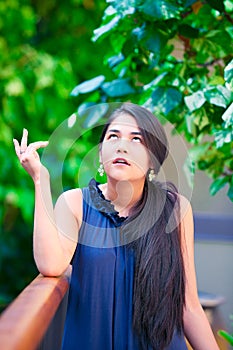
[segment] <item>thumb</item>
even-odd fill
[[[49,142],[50,141],[42,141],[41,146],[42,147],[44,147],[48,146]]]
[[[35,142],[29,145],[32,147],[36,150],[40,149],[38,148],[43,148],[47,146],[49,143],[49,141],[39,141]]]

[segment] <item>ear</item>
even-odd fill
[[[155,168],[154,167],[153,162],[152,164],[152,160],[150,160],[149,163],[149,169],[148,170]]]
[[[99,163],[102,163],[102,159],[101,150],[99,152]]]
[[[98,146],[99,154],[99,159],[100,161],[102,157],[101,156],[102,149],[102,145],[100,142]]]

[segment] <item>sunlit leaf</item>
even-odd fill
[[[204,95],[203,91],[198,91],[194,93],[191,95],[187,96],[186,95],[184,99],[185,103],[189,110],[191,112],[195,110],[200,108],[206,101],[206,99]]]
[[[233,126],[233,102],[226,110],[222,116],[222,118],[225,122],[225,126],[226,128],[231,126],[232,128]]]
[[[195,164],[189,156],[188,156],[185,161],[183,167],[184,172],[189,186],[191,187],[189,188],[193,188],[194,184],[194,179],[195,171],[196,169]]]
[[[195,0],[185,0],[184,2],[184,6],[187,7],[188,7],[195,3],[197,1]]]
[[[170,87],[168,88],[160,87],[156,87],[153,92],[152,94],[152,98],[154,105],[158,108],[166,115],[170,112],[180,104],[182,99],[182,94],[175,88]]]
[[[233,91],[233,60],[231,60],[225,68],[224,71],[224,76],[226,83],[227,88],[232,91]]]
[[[116,15],[110,22],[104,25],[99,28],[94,30],[94,35],[92,39],[93,41],[97,41],[100,37],[107,33],[111,30],[116,27],[120,19],[120,16]]]
[[[233,203],[233,183],[231,182],[229,189],[227,193],[227,195]],[[227,338],[226,336],[226,338],[231,345],[233,345],[233,335]]]
[[[164,72],[150,82],[148,84],[144,85],[143,89],[146,90],[152,88],[152,87],[156,87],[159,82],[163,80],[163,79],[167,74],[167,72]]]
[[[188,133],[194,136],[195,139],[197,135],[197,127],[195,121],[195,117],[192,113],[191,115],[186,114],[185,117],[185,123]]]
[[[104,82],[105,78],[105,76],[101,75],[86,81],[78,85],[72,90],[71,95],[72,96],[78,96],[79,94],[83,94],[91,92],[99,88],[102,83]]]
[[[209,103],[225,108],[227,107],[230,102],[231,98],[231,92],[226,88],[223,86],[219,85],[214,87],[209,87],[205,89],[204,90],[204,96]]]
[[[189,149],[189,154],[190,158],[194,161],[196,161],[200,158],[199,157],[206,153],[210,146],[210,143],[206,143],[208,142],[202,144],[194,146],[193,147]]]
[[[159,29],[158,30],[154,30],[150,31],[149,36],[146,37],[145,43],[145,47],[150,50],[150,51],[158,54],[162,48],[163,47],[164,47],[167,42],[169,38],[169,37],[166,32],[163,31]]]
[[[229,143],[233,141],[233,128],[231,129],[221,130],[215,133],[215,137],[216,145],[217,148],[221,148],[225,143]]]
[[[83,123],[84,128],[90,128],[97,124],[103,117],[106,113],[108,110],[108,104],[98,104],[98,105],[88,108],[85,112],[85,118],[84,125]]]
[[[108,63],[110,68],[112,68],[119,64],[120,63],[124,60],[124,57],[121,52],[119,55],[113,56],[109,58],[108,59]]]
[[[24,84],[23,84],[22,80],[17,77],[13,78],[15,79],[10,80],[8,84],[5,87],[5,91],[7,95],[12,96],[19,96],[24,94],[25,90]]]
[[[172,1],[158,0],[157,1],[151,0],[145,0],[142,5],[138,7],[140,11],[156,20],[164,20],[172,18],[178,17],[180,12],[176,1]]]
[[[111,97],[118,97],[130,94],[135,93],[135,89],[131,86],[129,79],[115,79],[117,80],[112,80],[114,81],[104,83],[101,87],[106,94]]]
[[[210,186],[210,194],[213,195],[214,195],[222,188],[228,183],[229,179],[228,177],[223,177],[218,179],[213,182],[212,183]]]

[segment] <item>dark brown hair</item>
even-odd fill
[[[129,217],[123,228],[123,234],[126,240],[131,236],[129,247],[135,250],[135,270],[133,302],[134,306],[133,315],[133,326],[139,337],[142,349],[147,349],[148,344],[155,350],[164,350],[169,344],[175,331],[179,333],[183,332],[183,310],[185,302],[185,280],[184,267],[181,250],[179,200],[178,194],[175,186],[169,183],[160,183],[156,181],[149,182],[146,178],[142,197],[135,207],[131,210]],[[128,114],[134,117],[142,134],[145,145],[148,149],[155,172],[157,174],[168,154],[168,145],[166,135],[162,126],[158,120],[150,111],[140,106],[130,103],[125,103],[113,112],[104,128],[100,141],[102,142],[109,125],[119,114]]]

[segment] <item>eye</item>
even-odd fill
[[[110,133],[112,134],[109,134],[107,139],[109,140],[113,140],[118,139],[118,135],[114,133]]]
[[[143,141],[141,140],[143,139],[137,136],[134,136],[132,139],[133,143],[134,142],[142,143]]]

